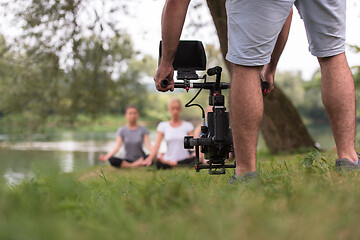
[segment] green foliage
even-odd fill
[[[326,156],[325,154],[315,149],[314,150],[310,152],[306,155],[304,159],[301,163],[301,167],[302,165],[304,167],[306,171],[311,172],[327,172],[330,168],[329,164],[327,163]]]
[[[291,72],[278,72],[276,75],[275,82],[278,87],[280,87],[289,98],[297,109],[302,117],[306,123],[311,124],[328,124],[327,116],[322,102],[321,95],[321,77],[319,69],[314,74],[310,81],[304,81],[301,76],[300,72],[295,73]]]
[[[321,93],[321,75],[319,70],[314,73],[312,78],[311,81],[305,82],[304,83],[304,88],[305,90],[304,101],[302,105],[303,106],[299,106],[299,112],[305,116],[306,118],[311,119],[313,124],[328,124],[328,119],[322,102]]]
[[[282,72],[278,72],[276,75],[275,80],[275,84],[281,88],[285,93],[288,97],[290,97],[292,102],[296,107],[300,106],[303,102],[304,100],[305,90],[303,86],[303,80],[300,71],[296,72],[286,71]]]
[[[354,172],[339,174],[331,168],[327,171],[306,171],[292,155],[271,157],[259,156],[259,163],[261,178],[260,183],[237,185],[228,185],[227,181],[232,173],[222,176],[211,176],[206,172],[196,173],[191,169],[178,169],[167,171],[157,171],[153,169],[118,170],[102,166],[83,172],[62,175],[43,173],[35,179],[10,188],[4,184],[0,184],[0,239],[70,239],[237,239],[359,239],[358,219],[360,194],[358,190],[358,173]],[[333,165],[335,161],[329,160],[328,164]]]
[[[133,88],[138,88],[142,90],[139,80],[139,73],[132,69],[131,65],[128,64],[133,56],[133,52],[131,42],[128,36],[125,35],[120,38],[114,37],[106,41],[102,41],[95,36],[84,40],[79,48],[81,53],[72,71],[66,75],[66,86],[68,89],[64,99],[69,99],[69,107],[65,106],[65,114],[68,109],[67,115],[73,120],[76,120],[76,115],[81,112],[91,116],[94,120],[99,116],[110,111],[118,112],[122,111],[131,99],[136,104],[144,101],[144,99],[137,99],[134,95]],[[119,66],[125,65],[123,71]]]
[[[145,112],[147,92],[141,80],[150,73],[155,61],[149,56],[139,56],[134,50],[129,36],[118,29],[112,21],[113,16],[125,10],[121,8],[122,3],[117,5],[107,3],[106,8],[104,2],[84,0],[70,1],[51,1],[37,0],[31,1],[17,0],[15,1],[3,1],[2,6],[6,6],[15,13],[15,20],[22,29],[22,34],[12,45],[6,44],[4,39],[0,36],[0,52],[1,56],[0,65],[0,113],[5,116],[0,120],[3,132],[10,133],[20,131],[28,133],[42,131],[49,118],[53,116],[61,116],[64,122],[74,125],[80,114],[89,116],[94,120],[105,114],[113,113],[118,114],[123,112],[127,105],[131,104],[139,107],[140,112]]]
[[[89,36],[94,35],[98,36],[102,41],[118,35],[122,34],[112,21],[116,15],[122,12],[123,3],[115,5],[113,0],[108,1],[107,6],[104,1],[81,0],[68,0],[56,1],[34,0],[29,1],[25,0],[5,0],[0,4],[10,12],[15,14],[13,21],[17,26],[22,28],[22,35],[19,42],[34,54],[45,52],[54,52],[64,54],[64,64],[71,69],[72,64],[78,59],[82,41]]]
[[[9,48],[0,64],[1,71],[0,74],[0,112],[7,115],[11,113],[16,119],[15,115],[22,114],[26,120],[29,130],[33,130],[38,129],[38,125],[42,125],[46,120],[46,116],[51,113],[53,107],[58,101],[58,85],[62,72],[57,66],[58,64],[58,59],[56,55],[51,53],[44,53],[40,54],[35,58],[30,58],[25,55],[12,52]],[[9,123],[17,125],[14,121]]]
[[[149,56],[139,60],[133,59],[133,52],[130,40],[127,36],[110,38],[107,42],[102,42],[95,37],[83,40],[81,47],[81,55],[70,73],[64,72],[59,66],[59,58],[53,53],[31,56],[27,54],[19,54],[8,49],[2,51],[4,56],[0,62],[1,67],[0,76],[0,100],[0,111],[7,117],[2,120],[4,129],[11,130],[24,127],[22,119],[26,122],[25,127],[29,132],[39,131],[46,122],[49,116],[55,115],[62,116],[68,122],[73,123],[79,114],[90,115],[94,120],[105,113],[122,113],[126,106],[130,104],[137,105],[142,113],[145,107],[147,92],[145,88],[140,82],[146,72],[142,71],[139,65],[146,67],[153,64]],[[24,118],[16,118],[20,113]],[[109,47],[104,49],[104,43]]]
[[[356,103],[359,104],[360,100],[360,66],[355,66],[357,67],[353,67],[352,69],[354,80],[355,87],[356,99]],[[360,110],[358,107],[357,109],[357,116],[359,120],[360,118]]]
[[[356,45],[351,45],[349,46],[352,51],[358,53],[360,53],[360,47]]]

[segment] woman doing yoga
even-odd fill
[[[146,157],[143,148],[144,144],[148,150],[151,151],[152,147],[149,140],[149,131],[144,127],[139,125],[137,121],[139,117],[139,113],[137,107],[131,106],[126,108],[125,116],[127,123],[126,125],[118,129],[116,139],[116,143],[114,147],[110,152],[105,155],[100,155],[99,160],[104,162],[108,161],[112,166],[120,168],[127,168],[143,166],[147,165],[144,160]],[[118,152],[120,148],[124,143],[124,152],[121,158],[113,157]]]
[[[194,163],[194,157],[190,154],[188,150],[184,149],[184,136],[193,134],[194,126],[189,122],[185,121],[180,118],[180,115],[182,111],[182,105],[180,99],[174,98],[169,101],[168,106],[168,110],[170,113],[171,117],[170,121],[160,122],[157,128],[157,136],[155,145],[152,152],[146,160],[147,164],[151,164],[152,161],[157,157],[156,162],[157,168],[171,168],[178,165],[188,165]],[[166,154],[157,156],[160,145],[163,139],[166,141],[167,149]]]

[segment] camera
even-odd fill
[[[177,50],[173,64],[174,69],[177,70],[177,79],[181,82],[175,82],[175,88],[182,88],[187,91],[191,88],[200,89],[197,93],[184,107],[191,107],[196,106],[201,108],[203,123],[201,127],[201,135],[198,139],[191,136],[185,136],[184,141],[184,149],[195,149],[196,158],[195,159],[195,170],[198,172],[203,169],[208,169],[210,174],[225,174],[225,168],[235,168],[235,164],[227,164],[226,161],[233,150],[233,140],[229,123],[229,114],[226,110],[225,103],[225,98],[221,91],[230,87],[230,83],[221,82],[221,78],[222,68],[218,66],[208,69],[205,75],[200,76],[195,72],[198,70],[206,70],[206,54],[202,42],[198,41],[180,41]],[[209,91],[209,103],[213,111],[208,113],[205,122],[205,112],[202,106],[198,104],[191,104],[204,88]],[[204,158],[208,160],[206,164],[199,162],[199,158],[200,152],[204,154]],[[163,79],[161,83],[162,87],[166,87],[170,84],[168,79]],[[207,82],[207,76],[215,76],[216,80],[212,82]],[[190,81],[194,80],[199,80],[203,79],[202,83]],[[160,59],[161,55],[162,44],[160,41]]]

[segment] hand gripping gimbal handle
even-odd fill
[[[262,80],[261,81],[261,85],[262,93],[266,93],[264,94],[268,93],[270,86],[270,84],[269,83]]]
[[[169,86],[170,82],[169,80],[165,78],[166,79],[162,79],[160,84],[161,86],[161,87],[165,88]]]

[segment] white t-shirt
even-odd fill
[[[187,149],[184,149],[184,136],[187,136],[189,132],[194,130],[194,129],[193,125],[189,122],[186,121],[182,121],[181,125],[177,127],[172,127],[168,121],[164,121],[166,122],[160,122],[157,128],[157,131],[163,133],[167,146],[167,150],[164,156],[164,160],[169,161],[176,161],[183,160],[189,157],[189,153]]]

